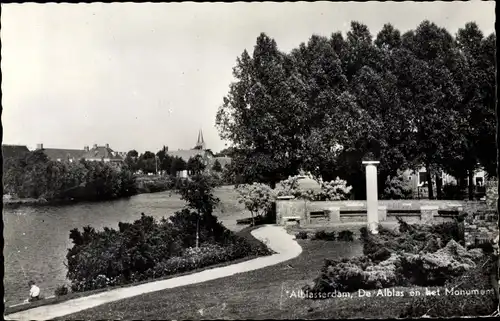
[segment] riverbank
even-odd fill
[[[162,192],[136,195],[126,199],[98,202],[80,202],[65,206],[24,206],[17,208],[4,208],[3,212],[4,228],[4,255],[5,259],[4,290],[4,295],[7,301],[6,306],[22,303],[26,296],[26,284],[31,279],[37,282],[42,290],[42,295],[49,298],[60,285],[67,284],[66,274],[68,269],[65,265],[68,248],[72,247],[72,243],[68,236],[70,230],[90,225],[97,230],[101,230],[105,227],[118,229],[118,222],[126,222],[131,223],[140,218],[141,213],[152,216],[157,220],[168,218],[185,207],[185,203],[177,193]],[[245,226],[236,224],[236,220],[249,216],[243,205],[238,203],[237,195],[232,186],[222,186],[214,189],[214,195],[221,200],[214,212],[214,214],[222,224],[235,233],[241,231]]]
[[[93,203],[111,201],[119,199],[126,199],[132,196],[143,194],[158,193],[168,191],[172,191],[178,182],[170,177],[156,176],[140,176],[136,178],[136,190],[133,194],[112,199],[98,200],[84,200],[66,199],[62,200],[60,199],[48,200],[44,198],[35,199],[33,198],[13,198],[6,195],[3,196],[3,206],[6,208],[16,208],[24,206],[47,206],[70,205],[80,203],[91,202]]]
[[[237,234],[252,243],[258,242],[260,245],[264,240],[271,250],[279,253],[261,257],[248,257],[210,266],[194,271],[169,276],[164,278],[137,283],[124,286],[86,292],[74,293],[60,297],[12,307],[5,309],[6,318],[21,319],[50,319],[79,311],[83,309],[92,307],[117,300],[138,295],[149,292],[153,292],[167,288],[175,288],[188,284],[198,283],[257,269],[271,264],[275,264],[294,257],[300,254],[301,249],[282,228],[274,226],[260,226],[247,228]],[[63,303],[70,300],[71,302]]]

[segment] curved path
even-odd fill
[[[269,256],[260,257],[247,261],[227,266],[204,270],[204,271],[165,280],[155,281],[149,283],[112,290],[51,305],[42,306],[27,310],[15,313],[5,316],[5,320],[46,320],[60,317],[111,302],[133,297],[143,294],[186,285],[199,283],[207,281],[230,276],[241,273],[259,269],[286,261],[297,257],[302,251],[300,245],[295,241],[295,237],[289,234],[281,227],[273,225],[266,225],[251,232],[253,236],[263,242],[271,249],[277,253]]]

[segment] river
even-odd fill
[[[18,304],[28,297],[28,280],[34,280],[41,287],[43,297],[52,296],[57,286],[68,283],[66,276],[65,258],[67,251],[72,245],[69,235],[69,231],[74,228],[82,229],[83,226],[90,225],[98,230],[107,227],[118,229],[118,222],[132,222],[140,217],[142,212],[158,219],[169,216],[184,206],[184,202],[175,194],[167,192],[150,194],[142,194],[126,199],[94,203],[84,203],[62,206],[49,206],[8,208],[3,210],[4,228],[4,262],[5,271],[4,282],[6,305]],[[236,225],[236,219],[241,219],[249,215],[237,201],[236,194],[232,187],[220,187],[214,193],[221,201],[216,214],[226,227],[235,231],[241,229],[242,225]]]

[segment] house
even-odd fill
[[[421,167],[418,171],[409,170],[403,171],[403,177],[411,181],[411,185],[414,192],[415,198],[426,194],[421,191],[422,188],[426,188],[428,184],[428,175],[427,171],[425,167]],[[484,186],[486,179],[486,173],[482,168],[474,172],[473,179],[473,184],[476,186]],[[446,172],[442,171],[441,175],[442,185],[453,184],[457,184],[457,179],[451,175],[447,174]],[[433,187],[436,184],[435,177],[432,177]],[[466,181],[467,186],[469,181]]]
[[[70,149],[50,148],[46,148],[41,144],[37,144],[36,150],[42,150],[47,157],[51,160],[56,161],[63,161],[74,162],[79,160],[83,158],[84,149]]]
[[[112,150],[109,146],[109,144],[105,144],[105,146],[99,146],[95,143],[92,149],[85,145],[84,151],[83,158],[88,161],[100,161],[112,163],[116,163],[120,164],[123,163],[124,159],[119,153]]]
[[[8,159],[16,158],[21,157],[30,152],[26,145],[2,145],[2,156],[4,161]]]
[[[123,158],[119,154],[115,152],[110,148],[108,144],[104,146],[99,146],[98,147],[96,143],[91,150],[87,145],[82,149],[71,149],[49,148],[45,148],[42,143],[37,145],[37,150],[42,150],[49,159],[56,161],[63,161],[74,162],[79,160],[84,159],[88,161],[102,161],[106,162],[119,163],[123,162]]]

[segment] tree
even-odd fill
[[[178,157],[174,157],[172,160],[170,169],[170,173],[173,177],[174,176],[179,172],[183,171],[187,169],[187,165],[185,161],[182,158]]]
[[[166,172],[170,172],[171,165],[172,161],[171,157],[168,154],[168,148],[167,146],[163,146],[161,150],[156,153],[158,164],[158,168],[162,171]]]
[[[200,155],[196,155],[195,157],[192,157],[188,160],[186,168],[191,174],[200,174],[205,168],[202,158]]]
[[[196,210],[198,216],[196,234],[196,247],[199,247],[199,222],[202,217],[211,217],[216,205],[221,201],[216,197],[212,193],[214,187],[216,187],[216,182],[209,176],[198,173],[194,175],[190,179],[182,182],[178,191],[181,195],[181,199],[187,202],[188,208]]]
[[[233,157],[234,151],[235,153],[235,148],[232,146],[225,148],[218,153],[213,156],[217,157]]]
[[[263,33],[258,37],[252,58],[245,50],[237,61],[237,65],[233,70],[233,74],[238,81],[230,85],[230,90],[217,114],[216,122],[221,138],[232,141],[239,148],[247,151],[237,156],[236,163],[242,162],[259,170],[249,171],[274,185],[279,179],[298,169],[300,156],[295,151],[294,145],[300,145],[300,140],[293,129],[301,128],[303,111],[305,106],[298,98],[292,88],[288,85],[289,79],[294,77],[293,66],[289,58],[278,50],[276,42]],[[266,160],[266,164],[259,164],[261,160]]]
[[[268,185],[264,184],[256,183],[251,184],[247,184],[238,186],[237,190],[239,203],[244,204],[246,209],[250,211],[252,219],[252,225],[255,225],[255,216],[260,217],[264,215],[269,211],[273,204],[275,197],[272,189]]]
[[[147,174],[148,173],[155,173],[157,168],[157,162],[156,155],[150,151],[146,151],[145,153],[140,155],[138,159],[138,166],[140,170]]]
[[[402,44],[401,34],[399,30],[395,29],[391,24],[384,24],[382,30],[378,33],[374,43],[378,48],[387,50],[391,50],[400,48]]]
[[[408,108],[409,113],[407,115],[412,121],[413,136],[416,148],[414,160],[415,167],[424,164],[428,173],[429,198],[434,199],[432,177],[434,173],[440,173],[445,162],[447,151],[450,146],[448,142],[454,140],[454,132],[453,127],[459,117],[455,108],[461,100],[460,92],[454,80],[453,74],[450,70],[456,61],[456,55],[453,44],[453,37],[445,30],[428,21],[423,21],[414,32],[410,32],[404,35],[402,50],[396,50],[396,69],[399,80],[400,93],[402,101]]]
[[[137,151],[135,150],[130,150],[126,155],[125,160],[124,160],[127,166],[134,172],[140,169],[138,166],[138,159],[139,155]]]
[[[222,168],[221,163],[217,160],[216,159],[213,165],[212,170],[216,171],[217,172],[222,172]]]

